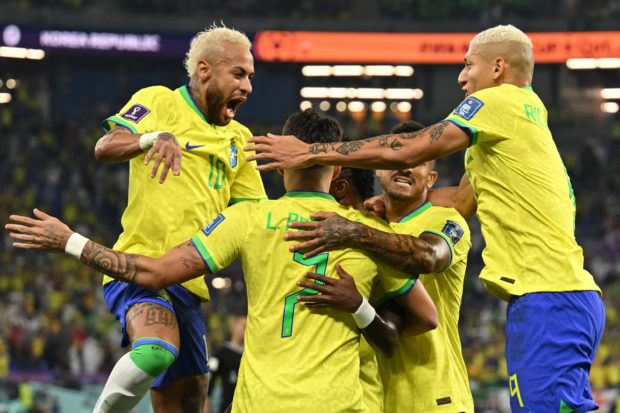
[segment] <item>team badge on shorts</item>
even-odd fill
[[[474,97],[468,97],[455,109],[454,114],[459,116],[466,120],[471,120],[475,114],[479,111],[482,106],[484,106],[484,103],[478,99]]]
[[[451,239],[453,246],[460,240],[464,233],[464,230],[456,223],[452,221],[447,220],[446,224],[441,232]]]
[[[150,110],[143,106],[139,104],[133,104],[127,111],[121,115],[121,118],[137,123],[142,119],[148,114],[150,113]]]
[[[229,161],[231,168],[235,168],[237,164],[238,160],[238,151],[236,147],[235,147],[233,143],[231,143],[230,148],[230,154]]]

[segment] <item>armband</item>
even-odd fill
[[[355,312],[351,314],[356,324],[359,328],[363,329],[370,325],[374,319],[376,314],[376,311],[373,306],[369,303],[365,297],[363,297],[362,302],[358,308]]]
[[[85,245],[89,240],[89,239],[77,233],[73,233],[67,241],[65,248],[65,253],[66,253],[80,259],[83,250]]]
[[[140,149],[144,152],[148,151],[153,145],[155,141],[158,137],[160,133],[165,132],[163,131],[154,131],[156,132],[152,132],[144,133],[142,134],[139,139],[139,143]]]

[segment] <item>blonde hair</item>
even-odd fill
[[[499,25],[483,31],[477,34],[472,40],[470,44],[471,47],[480,46],[485,46],[479,48],[480,53],[489,61],[499,56],[501,56],[514,71],[515,75],[521,75],[529,84],[532,79],[534,67],[533,46],[530,38],[524,33],[513,25]]]
[[[222,23],[221,27],[214,23],[207,29],[197,34],[194,38],[184,61],[184,65],[188,75],[191,78],[195,72],[199,60],[203,59],[212,62],[221,55],[224,43],[239,44],[245,46],[251,49],[251,42],[245,34],[239,31],[227,27]]]

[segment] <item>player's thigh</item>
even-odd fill
[[[555,412],[575,410],[580,411],[590,411],[597,407],[593,400],[588,379],[590,370],[604,327],[604,307],[596,291],[580,291],[559,293],[533,293],[512,299],[508,307],[506,329],[506,355],[512,412]]]
[[[202,413],[207,395],[209,377],[207,373],[201,375],[186,377],[176,380],[166,385],[165,387],[151,388],[151,399],[154,413]]]
[[[148,301],[134,303],[127,311],[125,322],[128,335],[132,341],[138,338],[145,337],[156,337],[169,342],[179,348],[180,342],[179,329],[175,313],[169,308],[163,305],[153,302]]]

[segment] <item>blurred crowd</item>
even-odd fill
[[[109,13],[144,13],[181,16],[217,15],[226,18],[241,16],[252,16],[258,18],[272,18],[313,20],[326,18],[344,21],[356,19],[363,20],[375,20],[379,19],[407,21],[414,20],[432,21],[449,18],[456,18],[479,21],[493,21],[510,18],[523,19],[542,19],[546,18],[565,19],[578,28],[587,28],[588,21],[620,17],[620,0],[551,0],[542,2],[533,0],[444,0],[440,2],[428,0],[368,0],[364,1],[346,0],[337,1],[325,0],[240,0],[233,2],[222,0],[134,0],[130,2],[119,0],[5,0],[2,5],[8,10],[26,11],[45,14],[54,11],[79,11],[91,16]]]
[[[34,206],[60,218],[75,230],[110,247],[120,232],[120,217],[126,203],[128,167],[124,164],[102,164],[91,156],[95,143],[102,134],[98,122],[119,110],[124,99],[97,103],[82,102],[74,116],[68,116],[50,104],[49,88],[44,77],[21,78],[11,103],[0,105],[0,133],[3,149],[0,154],[0,222],[6,223],[10,214],[30,215]],[[13,250],[8,236],[4,233],[0,247],[0,382],[5,384],[0,398],[10,398],[15,381],[36,379],[76,388],[88,382],[101,382],[121,354],[119,326],[107,310],[102,294],[100,274],[63,255]],[[620,139],[620,121],[617,116],[606,135],[566,141],[560,136],[555,137],[572,181],[577,199],[576,235],[585,252],[586,265],[602,288],[607,312],[607,327],[591,376],[592,386],[597,389],[620,388],[620,325],[618,320],[620,305]],[[503,354],[503,329],[506,304],[487,294],[477,276],[482,266],[481,253],[483,242],[477,222],[471,219],[473,244],[463,300],[460,332],[469,374],[481,412],[492,403],[487,395],[490,388],[506,388],[506,370]],[[228,319],[246,299],[240,266],[234,265],[219,275],[231,280],[220,289],[212,289],[212,301],[205,306],[210,352],[223,344],[228,334]],[[347,136],[356,137],[385,132],[400,120],[388,113],[380,119],[372,116],[354,119],[347,114],[332,114],[340,117]],[[454,185],[463,173],[461,154],[438,161],[439,185]],[[280,177],[266,173],[263,177],[270,197],[283,194]],[[256,133],[263,133],[274,125],[250,125]]]

